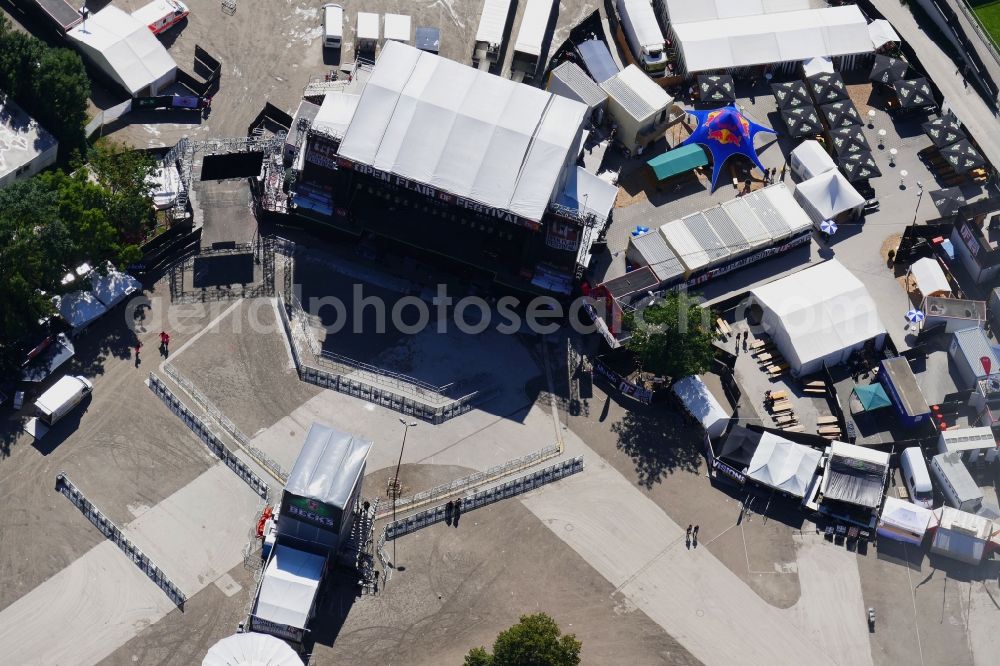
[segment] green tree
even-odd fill
[[[156,169],[156,160],[147,152],[132,149],[108,140],[100,140],[91,150],[88,156],[89,167],[100,185],[106,190],[108,197],[106,211],[110,222],[119,232],[124,243],[134,245],[142,242],[154,228],[156,220],[151,198],[152,187],[148,179]]]
[[[0,87],[26,106],[33,100],[32,80],[45,47],[41,41],[27,34],[9,29],[4,16],[0,14],[0,52]]]
[[[643,370],[675,378],[706,372],[711,366],[714,354],[710,324],[711,312],[699,306],[690,295],[671,291],[666,296],[636,313],[628,313],[625,323],[632,333],[626,347],[635,354],[638,363]]]
[[[82,59],[75,52],[62,48],[55,49],[47,48],[41,53],[31,79],[31,102],[26,104],[37,120],[59,140],[64,151],[83,149],[85,140],[83,129],[87,121],[89,99],[91,87]]]
[[[482,647],[472,649],[465,658],[464,666],[575,666],[580,663],[581,644],[573,634],[562,635],[556,622],[545,613],[521,616],[519,623],[500,633],[494,643],[492,655]]]

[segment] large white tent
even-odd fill
[[[313,604],[321,581],[326,561],[323,557],[285,546],[278,545],[265,569],[254,613],[255,617],[275,624],[300,629],[304,629],[312,615]]]
[[[133,96],[143,94],[156,95],[176,79],[176,64],[163,45],[152,33],[148,26],[113,5],[109,5],[90,16],[87,20],[66,33],[86,57]]]
[[[877,528],[877,534],[881,537],[902,541],[913,544],[918,544],[922,542],[933,514],[931,510],[891,496],[887,496],[881,512]]]
[[[823,173],[836,169],[836,165],[827,151],[815,140],[806,140],[792,150],[790,163],[792,171],[801,178],[806,180]]]
[[[816,474],[822,453],[807,446],[795,443],[772,433],[764,432],[761,437],[746,471],[746,475],[761,484],[781,491],[797,497],[803,497]]]
[[[202,666],[302,666],[302,660],[286,642],[274,636],[253,632],[247,632],[223,638],[210,648],[202,662]]]
[[[565,179],[568,166],[575,162],[582,145],[582,124],[588,108],[582,103],[485,73],[398,42],[386,42],[340,145],[339,156],[538,222]]]
[[[780,12],[809,9],[812,5],[809,0],[702,0],[696,3],[689,0],[663,0],[671,24],[687,23],[756,15],[771,14]]]
[[[684,70],[689,73],[711,70],[800,61],[819,56],[840,56],[869,53],[873,50],[866,20],[856,5],[850,5],[715,19],[710,19],[687,23],[672,23],[671,29],[680,48]]]
[[[864,209],[865,199],[838,170],[829,170],[805,180],[796,187],[795,197],[813,221],[818,224],[825,220],[834,220],[839,222],[856,217]]]
[[[886,330],[879,317],[875,303],[862,282],[834,258],[823,263],[751,290],[752,301],[762,309],[762,326],[770,334],[796,374],[805,375],[820,371],[824,365],[836,365],[847,360],[853,351],[862,347],[868,340],[875,339],[878,346],[882,343]]]
[[[731,415],[721,405],[701,378],[697,374],[677,380],[672,386],[672,390],[683,406],[693,417],[699,421],[708,435],[713,438],[721,436],[725,431]]]

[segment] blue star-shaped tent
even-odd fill
[[[743,155],[750,159],[762,172],[764,168],[760,162],[754,147],[754,139],[757,133],[763,132],[777,134],[774,130],[758,124],[744,116],[735,105],[711,110],[690,110],[686,111],[697,118],[698,126],[688,138],[677,147],[694,143],[701,145],[711,153],[713,161],[712,190],[716,187],[717,179],[726,160],[735,155]]]

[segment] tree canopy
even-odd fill
[[[521,616],[519,623],[501,632],[494,642],[492,654],[482,647],[475,648],[469,652],[465,659],[464,666],[577,666],[580,662],[581,644],[573,634],[562,635],[557,623],[545,613]]]
[[[0,13],[0,91],[6,91],[30,115],[58,139],[63,156],[84,148],[84,127],[87,121],[88,103],[91,87],[83,62],[78,54],[68,48],[52,48],[33,36],[12,29],[5,16]]]
[[[689,294],[677,292],[672,292],[637,313],[626,315],[626,325],[632,332],[627,344],[628,349],[634,353],[641,368],[646,371],[675,378],[702,373],[710,369],[714,356],[711,327],[711,312],[699,306]]]

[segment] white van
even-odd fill
[[[76,407],[93,389],[93,384],[83,376],[64,376],[38,398],[35,403],[37,416],[29,420],[23,429],[37,439],[41,439],[53,425]]]
[[[909,493],[911,502],[925,508],[933,508],[933,492],[930,475],[920,447],[910,447],[903,450],[901,454],[901,471],[904,483]]]
[[[324,38],[324,47],[333,48],[340,48],[342,43],[343,31],[343,7],[337,4],[330,3],[323,6]]]

